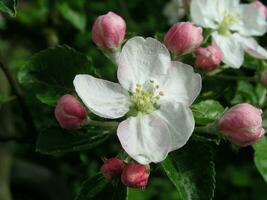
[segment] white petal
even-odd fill
[[[193,71],[193,68],[189,65],[184,64],[180,62],[174,61],[173,60],[172,65],[172,66],[169,70],[167,75],[166,76],[165,75],[163,80],[159,81],[161,87],[159,88],[164,92],[164,96],[162,96],[160,100],[165,100],[181,102],[188,106],[190,106],[199,94],[201,90],[202,86],[202,83],[201,76]]]
[[[206,28],[210,28],[214,29],[218,28],[218,22],[220,18],[219,17],[217,7],[218,0],[192,0],[191,4],[190,5],[190,12],[192,20],[195,23]]]
[[[188,140],[192,134],[195,126],[195,123],[194,118],[192,112],[189,108],[185,106],[181,103],[166,102],[160,106],[160,110],[156,111],[155,115],[156,115],[164,121],[168,125],[171,137],[172,144],[170,150],[171,151],[178,149],[185,145]]]
[[[263,10],[256,8],[256,6],[252,4],[241,4],[239,8],[239,12],[240,14],[239,18],[240,22],[234,25],[231,29],[237,31],[242,35],[249,36],[260,36],[264,34],[267,30],[267,24],[265,15]]]
[[[140,114],[136,117],[131,117],[120,123],[117,130],[117,134],[121,144],[125,151],[136,161],[141,164],[148,164],[151,162],[156,162],[154,163],[160,162],[165,159],[170,149],[172,144],[170,135],[168,127],[166,123],[159,118],[153,115],[144,115]]]
[[[267,52],[264,48],[259,45],[255,39],[251,37],[247,37],[239,36],[239,40],[243,45],[243,47],[247,53],[256,58],[261,59],[267,59]]]
[[[94,113],[99,116],[104,118],[108,118],[112,119],[121,117],[125,115],[129,110],[129,96],[128,92],[119,85],[119,84],[104,80],[95,78],[89,75],[77,75],[74,80],[74,86],[77,93],[87,107]]]
[[[216,32],[215,31],[212,35],[213,41],[214,44],[218,46],[221,50],[223,54],[223,62],[233,68],[240,68],[241,64],[242,65],[244,58],[244,52],[243,48],[241,44],[236,37],[235,34],[233,34],[229,36],[220,35]]]
[[[151,162],[160,162],[164,160],[169,152],[178,149],[185,145],[189,138],[192,134],[194,127],[194,120],[193,115],[190,109],[185,107],[182,103],[173,104],[175,103],[165,102],[167,103],[161,105],[160,109],[148,115],[141,115],[134,117],[129,118],[121,123],[118,128],[117,134],[122,145],[124,149],[133,159],[142,164],[147,164]]]
[[[171,64],[170,55],[166,47],[161,43],[155,39],[151,38],[134,37],[128,41],[124,46],[120,55],[119,62],[118,71],[117,73],[119,81],[124,88],[130,91],[134,91],[137,84],[143,84],[147,81],[151,79],[155,79],[159,76],[166,73],[169,68]]]

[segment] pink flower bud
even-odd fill
[[[262,11],[263,11],[266,18],[267,18],[267,7],[259,1],[254,1],[252,4],[258,9],[262,9]]]
[[[66,94],[59,99],[57,105],[55,109],[55,116],[61,127],[65,129],[76,129],[80,128],[81,123],[86,117],[86,110],[77,99],[73,96],[69,94]]]
[[[262,72],[261,76],[261,80],[265,87],[267,87],[267,69],[266,69]]]
[[[108,160],[102,165],[100,171],[106,179],[111,181],[114,178],[120,176],[125,165],[124,164],[122,160],[116,158],[112,158]]]
[[[121,176],[121,180],[123,184],[130,187],[141,188],[145,188],[148,182],[149,174],[149,167],[144,165],[138,164],[129,164],[124,168]]]
[[[196,57],[196,66],[200,68],[205,71],[211,71],[215,69],[220,65],[222,58],[222,53],[220,49],[216,46],[210,46],[206,48],[199,48],[195,51]]]
[[[107,14],[97,17],[93,25],[92,32],[92,38],[96,45],[101,48],[115,49],[116,48],[120,45],[124,38],[126,30],[126,24],[123,18],[116,14],[112,12],[108,12]]]
[[[201,45],[203,38],[202,33],[202,29],[203,28],[194,26],[191,22],[180,22],[173,25],[166,34],[164,39],[164,43],[168,49],[172,52],[177,55],[181,55],[189,53],[193,51]]]
[[[264,134],[264,130],[262,127],[262,120],[261,113],[262,115],[262,110],[255,107],[247,103],[243,103],[235,106],[228,110],[219,121],[218,124],[218,130],[227,138],[233,143],[237,145],[242,147],[250,145],[256,143]]]

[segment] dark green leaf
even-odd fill
[[[56,95],[55,96],[42,94],[37,94],[37,96],[36,96],[39,101],[47,105],[54,106],[55,106],[57,102],[59,97]]]
[[[250,83],[245,81],[238,81],[238,84],[236,94],[233,99],[232,98],[231,104],[235,105],[236,104],[244,102],[248,102],[254,105],[258,105],[258,100],[255,87]]]
[[[224,108],[222,106],[218,101],[212,100],[208,100],[204,101],[201,101],[200,103],[192,105],[192,109],[196,123],[197,124],[201,125],[205,125],[209,123],[213,122],[224,112]]]
[[[261,108],[264,103],[266,99],[266,91],[267,93],[265,86],[264,86],[261,84],[257,84],[256,88],[256,92],[258,99],[258,104]]]
[[[102,174],[97,174],[84,182],[79,193],[76,197],[75,200],[93,200],[93,199],[97,200],[97,195],[102,191],[108,186],[108,182],[107,181],[103,176]]]
[[[73,131],[63,129],[59,127],[52,127],[54,128],[49,128],[40,133],[37,142],[36,150],[42,153],[47,154],[55,154],[69,152],[79,151],[91,149],[107,140],[115,131],[111,129],[101,129],[98,127],[85,127],[81,129],[77,130],[71,130]]]
[[[0,105],[4,103],[6,103],[15,99],[17,98],[14,96],[10,96],[0,95]]]
[[[126,200],[127,196],[127,187],[124,185],[122,183],[119,179],[114,185],[114,189],[112,197],[112,200]]]
[[[177,190],[179,195],[179,199],[186,200],[208,200],[212,199],[214,195],[215,183],[215,172],[213,158],[212,148],[207,143],[191,141],[186,144],[186,146],[170,154],[161,164],[167,175],[175,186]]]
[[[10,15],[11,16],[15,17],[16,15],[16,10],[17,0],[0,0],[0,9],[1,11],[6,13]]]
[[[253,145],[253,147],[255,152],[254,157],[254,161],[258,170],[263,177],[266,182],[267,182],[267,138],[265,137],[264,137],[257,143]]]
[[[33,56],[26,64],[20,72],[19,75],[19,80],[22,85],[28,90],[30,94],[37,96],[40,101],[44,103],[50,104],[54,103],[56,98],[67,93],[72,93],[74,89],[73,85],[73,81],[74,77],[78,74],[95,74],[90,60],[84,55],[67,46],[57,46],[42,51]]]

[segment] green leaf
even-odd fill
[[[264,103],[266,99],[266,94],[267,92],[265,86],[264,86],[261,84],[257,84],[256,87],[256,92],[258,99],[258,104],[261,108]]]
[[[254,161],[257,168],[260,173],[263,177],[266,182],[267,182],[267,138],[265,137],[263,137],[259,142],[253,145],[254,151],[255,151],[254,156]]]
[[[80,12],[78,12],[74,10],[66,3],[63,3],[58,6],[58,9],[61,15],[68,21],[76,28],[81,31],[84,31],[86,27],[87,19],[86,21],[86,16]]]
[[[52,105],[58,97],[65,94],[74,92],[73,81],[74,77],[78,74],[94,74],[94,70],[92,66],[91,60],[86,56],[67,46],[58,46],[41,51],[36,54],[30,59],[19,73],[18,78],[23,87],[28,90],[29,95],[31,94],[37,97],[41,102]]]
[[[224,109],[222,105],[217,101],[213,100],[204,100],[206,101],[201,101],[200,103],[192,105],[192,109],[196,123],[197,124],[201,125],[205,125],[215,121],[224,111]]]
[[[112,197],[112,200],[126,200],[127,196],[127,188],[124,184],[123,186],[122,182],[119,180],[118,179],[114,185],[114,189]]]
[[[179,195],[179,199],[186,200],[208,200],[212,199],[214,195],[215,183],[215,171],[213,159],[213,155],[211,146],[206,143],[202,142],[189,141],[186,146],[170,154],[161,164],[167,175],[177,189]]]
[[[102,174],[96,174],[96,175],[85,181],[82,186],[80,191],[76,197],[75,200],[94,200],[92,199],[98,200],[97,195],[102,191],[109,185],[107,180],[104,178]]]
[[[252,84],[245,81],[238,81],[238,84],[236,94],[233,99],[232,98],[231,104],[235,105],[236,104],[244,102],[248,102],[254,105],[258,105],[259,101],[257,97],[256,90],[254,86]]]
[[[55,127],[49,128],[41,132],[38,138],[37,142],[36,151],[46,154],[54,154],[70,152],[86,150],[93,148],[101,144],[107,140],[115,131],[111,129],[102,129],[91,126],[89,127],[85,127],[81,129],[77,130],[66,130],[59,127]]]
[[[59,96],[56,95],[54,96],[42,94],[37,94],[36,96],[39,101],[47,105],[51,106],[55,106],[57,103]]]
[[[15,99],[17,98],[14,96],[12,96],[0,95],[0,105],[6,103]]]
[[[17,0],[0,0],[0,9],[1,11],[6,13],[13,17],[17,16],[16,15],[16,10]]]

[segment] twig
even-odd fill
[[[10,71],[8,67],[6,66],[0,61],[0,67],[4,73],[11,87],[12,91],[15,95],[21,108],[23,117],[24,120],[27,128],[30,134],[30,137],[36,138],[37,136],[37,131],[34,125],[34,122],[32,118],[31,114],[24,98],[17,82],[12,76]],[[2,141],[1,138],[0,140]]]

